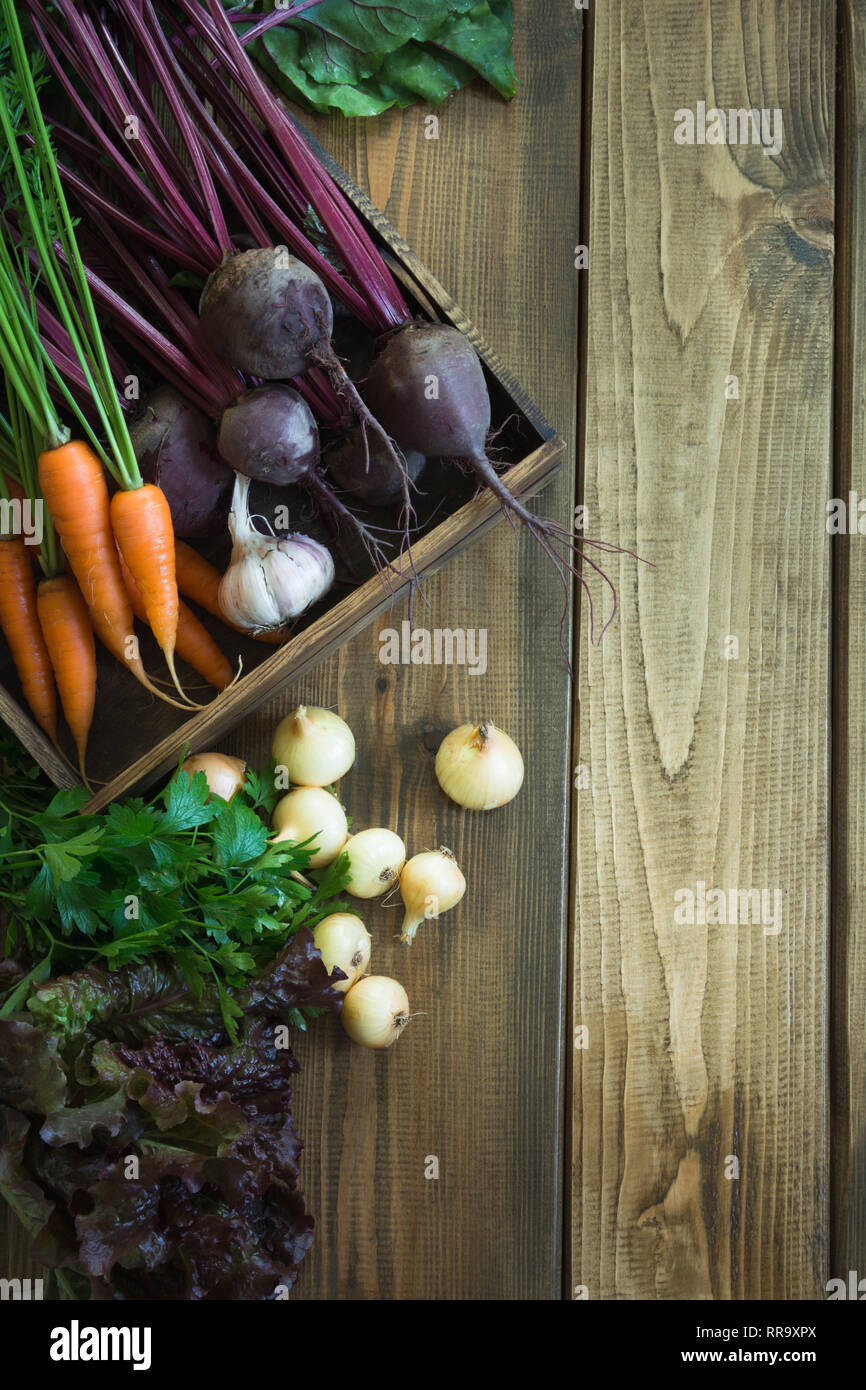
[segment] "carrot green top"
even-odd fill
[[[43,55],[28,55],[13,0],[0,0],[0,15],[8,48],[3,54],[0,78],[0,125],[4,149],[0,161],[3,207],[0,217],[0,361],[9,389],[19,402],[45,447],[57,447],[70,438],[53,405],[48,378],[116,481],[124,488],[140,488],[142,481],[111,371],[68,207],[38,97]],[[36,299],[37,288],[48,294],[85,381],[104,440],[102,444],[40,339]]]

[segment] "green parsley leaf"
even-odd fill
[[[220,814],[213,831],[213,840],[217,864],[227,867],[249,864],[261,857],[267,848],[268,830],[254,810],[234,798]]]

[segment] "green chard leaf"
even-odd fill
[[[419,100],[436,106],[478,75],[507,100],[516,92],[512,50],[513,12],[511,0],[400,0],[400,4],[377,0],[360,5],[351,0],[321,0],[300,14],[287,16],[249,45],[249,51],[291,99],[321,113],[335,108],[348,117],[376,116],[394,105],[405,107]],[[252,3],[240,9],[258,9]]]

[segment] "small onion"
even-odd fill
[[[342,1023],[349,1037],[358,1044],[373,1049],[387,1048],[396,1041],[409,1019],[409,1001],[405,989],[396,980],[382,976],[364,976],[346,992],[341,1012]]]
[[[204,772],[210,792],[226,801],[230,800],[243,785],[246,773],[246,762],[240,758],[215,752],[194,755],[185,759],[181,766],[181,771],[187,771],[191,782],[194,772]]]
[[[342,849],[349,855],[349,878],[345,891],[358,898],[368,899],[380,896],[397,881],[405,860],[405,846],[400,837],[392,831],[384,828],[372,828],[349,837]]]
[[[524,764],[520,751],[510,737],[488,720],[475,724],[464,724],[447,735],[440,746],[435,759],[435,774],[441,788],[457,804],[471,810],[490,810],[504,805],[515,797],[523,782]]]
[[[355,757],[355,740],[346,722],[331,711],[323,708],[302,705],[282,720],[275,731],[272,743],[272,753],[278,765],[285,768],[290,782],[302,786],[325,787],[337,781],[352,767]]]
[[[333,794],[319,787],[298,787],[282,798],[274,810],[272,824],[276,833],[274,842],[288,841],[301,843],[317,837],[310,847],[314,852],[309,862],[311,868],[325,867],[336,859],[349,835],[346,815],[340,803]]]
[[[347,979],[332,982],[332,987],[339,992],[347,992],[369,967],[371,952],[371,938],[362,920],[357,915],[346,913],[334,913],[322,919],[313,930],[314,941],[329,975],[338,967]]]
[[[436,918],[460,902],[466,890],[466,881],[452,852],[443,846],[437,851],[429,851],[418,854],[406,863],[400,878],[400,891],[406,910],[401,936],[403,943],[410,944],[414,940],[418,927],[423,921]]]

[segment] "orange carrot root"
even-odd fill
[[[177,707],[188,708],[161,691],[150,681],[141,661],[135,636],[132,610],[122,580],[112,527],[108,491],[101,462],[84,442],[73,440],[41,455],[37,464],[40,488],[53,519],[65,553],[90,613],[96,634],[106,646],[152,694]]]
[[[37,591],[37,607],[39,622],[55,677],[65,718],[76,745],[80,775],[85,785],[89,787],[85,766],[86,747],[94,712],[97,673],[95,640],[89,612],[73,575],[65,574],[41,582]]]
[[[57,699],[50,658],[39,624],[35,576],[29,551],[21,537],[0,539],[0,625],[6,638],[21,684],[24,696],[37,722],[57,749]]]
[[[154,484],[144,484],[139,488],[114,493],[110,505],[111,523],[117,545],[140,593],[149,625],[164,655],[173,681],[180,695],[188,700],[176,674],[175,661],[179,603],[175,564],[175,544],[170,510],[165,494]]]
[[[220,692],[231,684],[235,678],[230,664],[201,622],[183,602],[179,602],[176,638],[176,653]],[[125,561],[121,555],[121,568],[124,581],[136,617],[146,621],[146,610],[140,593]]]

